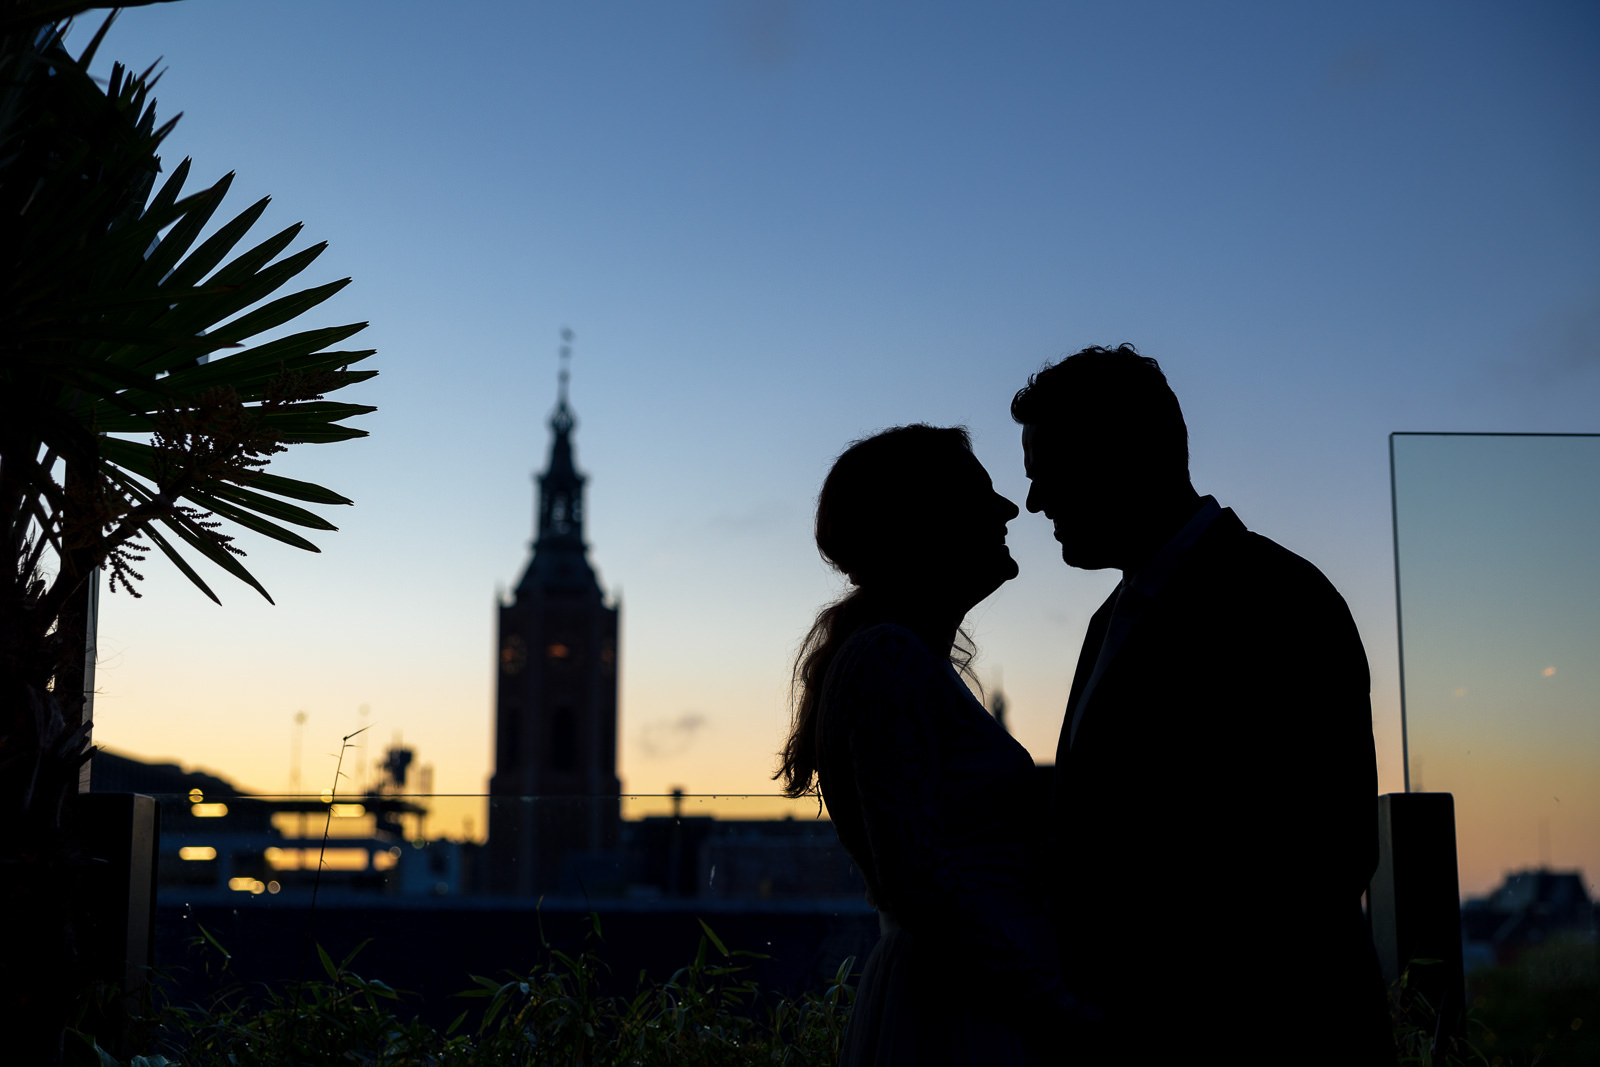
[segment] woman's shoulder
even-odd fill
[[[925,643],[915,632],[898,623],[884,622],[863,627],[851,635],[840,648],[839,657],[842,666],[847,661],[881,660],[890,662],[933,666],[936,661]]]
[[[880,623],[862,628],[848,638],[841,647],[830,670],[825,692],[835,697],[855,695],[881,694],[886,690],[901,690],[922,685],[939,676],[939,664],[922,639],[905,626],[894,623]]]

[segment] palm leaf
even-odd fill
[[[160,183],[158,150],[176,119],[158,123],[151,92],[155,70],[134,73],[116,65],[102,86],[87,74],[87,56],[74,58],[48,35],[6,38],[0,55],[0,285],[0,418],[9,428],[0,461],[6,474],[7,523],[59,521],[68,499],[35,460],[45,448],[77,472],[93,472],[139,516],[160,513],[140,528],[198,589],[217,600],[194,566],[196,554],[267,595],[222,537],[201,524],[201,514],[172,510],[174,498],[257,534],[310,551],[317,546],[288,527],[332,531],[334,525],[304,506],[348,505],[350,499],[325,487],[256,470],[248,463],[215,468],[216,476],[186,476],[181,449],[205,429],[207,405],[238,404],[235,422],[283,443],[340,441],[367,435],[347,422],[376,410],[369,405],[324,400],[276,401],[285,387],[327,393],[367,380],[377,372],[349,368],[374,353],[336,348],[366,324],[301,329],[247,348],[244,342],[297,321],[345,287],[347,278],[278,294],[319,258],[325,244],[290,250],[303,229],[298,222],[248,244],[269,203],[261,199],[210,230],[232,183],[232,174],[186,196],[193,165],[185,159]],[[0,16],[0,32],[20,15],[83,10],[84,4],[26,0]],[[190,421],[161,447],[123,436],[150,434],[165,410]],[[13,473],[27,485],[11,488]],[[104,26],[87,52],[99,47]]]
[[[231,483],[219,483],[208,491],[207,497],[224,500],[259,513],[265,516],[307,528],[332,532],[339,528],[315,513],[297,506]],[[194,496],[195,500],[204,504],[204,500],[199,496]]]
[[[256,532],[301,549],[320,554],[320,550],[315,544],[285,528],[243,508],[238,507],[214,495],[195,491],[187,494],[189,499],[218,515]],[[330,524],[326,524],[325,528],[336,529]]]
[[[175,550],[156,528],[148,527],[143,532],[168,559],[201,591],[214,602],[220,605],[221,601],[217,595],[181,554]]]

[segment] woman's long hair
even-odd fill
[[[835,462],[823,484],[817,503],[815,538],[821,556],[852,583],[845,596],[822,608],[800,647],[791,678],[792,723],[774,778],[782,781],[784,795],[794,798],[818,792],[817,720],[824,679],[839,649],[854,632],[883,619],[876,592],[904,548],[901,535],[914,536],[918,518],[928,512],[928,502],[940,497],[950,469],[947,459],[957,450],[970,452],[970,436],[963,427],[943,428],[914,424],[890,429],[852,443]],[[949,655],[960,671],[968,672],[974,649],[963,631]]]

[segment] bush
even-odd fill
[[[1474,972],[1467,977],[1468,1012],[1460,1034],[1443,1033],[1433,1007],[1409,989],[1410,967],[1391,990],[1399,1063],[1405,1067],[1587,1067],[1600,1062],[1600,974],[1595,941],[1580,936],[1562,936],[1524,951],[1514,962]],[[1411,965],[1422,966],[1432,962],[1419,960]]]
[[[204,931],[218,972],[219,990],[206,1005],[166,1004],[150,1021],[139,1045],[152,1051],[121,1061],[84,1038],[101,1067],[321,1067],[464,1067],[493,1064],[520,1067],[605,1067],[763,1065],[805,1067],[835,1064],[853,994],[853,956],[843,962],[824,992],[791,997],[763,996],[738,960],[761,954],[728,949],[705,922],[696,958],[664,982],[652,982],[641,973],[633,996],[608,994],[608,969],[592,948],[573,955],[546,946],[546,960],[530,973],[494,979],[472,975],[473,987],[456,995],[471,1002],[442,1033],[405,1010],[406,994],[352,970],[359,947],[337,963],[318,945],[323,977],[284,988],[249,989],[227,977],[227,951]],[[591,916],[594,941],[600,938],[599,916]]]
[[[729,1065],[819,1066],[836,1064],[853,997],[854,957],[845,958],[824,990],[791,997],[762,994],[740,961],[764,956],[728,948],[704,921],[696,957],[662,983],[639,975],[632,995],[616,995],[611,974],[598,953],[601,931],[599,917],[591,915],[590,946],[574,955],[546,946],[543,962],[525,975],[471,976],[472,986],[456,995],[466,1006],[441,1033],[406,1007],[411,996],[353,970],[361,945],[337,963],[318,945],[322,977],[280,989],[262,984],[250,988],[230,976],[228,952],[204,929],[193,944],[205,950],[202,965],[217,989],[204,1004],[167,1003],[145,1021],[130,1047],[146,1051],[120,1060],[82,1034],[83,1062],[100,1067],[500,1067],[723,1067]],[[1410,987],[1410,967],[1390,990],[1399,1065],[1405,1067],[1554,1067],[1600,1063],[1600,975],[1593,941],[1557,939],[1527,951],[1513,965],[1477,972],[1469,978],[1469,1011],[1461,1034],[1445,1033],[1433,1008]]]

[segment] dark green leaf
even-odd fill
[[[233,484],[223,484],[210,487],[206,490],[210,495],[278,520],[311,529],[336,531],[337,527],[320,516],[299,507]]]
[[[270,603],[275,603],[265,589],[237,559],[202,529],[179,517],[175,517],[162,522],[184,541],[214,563],[258,591]]]
[[[156,546],[191,582],[214,602],[221,606],[220,599],[192,567],[162,536],[154,527],[150,526],[143,531],[143,535],[148,537]]]
[[[190,500],[222,517],[263,535],[298,548],[315,553],[320,553],[320,549],[310,541],[276,524],[207,494],[196,492],[184,494]]]
[[[277,299],[213,331],[212,336],[235,341],[239,341],[271,329],[295,318],[331,297],[349,284],[350,278],[345,278]]]
[[[222,202],[234,178],[234,173],[229,173],[210,187],[199,191],[173,205],[183,209],[183,214],[150,253],[140,273],[133,280],[138,283],[162,286],[169,289],[184,288],[193,285],[174,270],[191,247]],[[179,168],[183,175],[187,175],[189,164],[187,158]],[[202,270],[193,280],[204,275]]]
[[[334,505],[351,505],[353,501],[333,491],[311,483],[263,472],[252,477],[249,484],[251,488],[276,495],[307,502]]]
[[[199,285],[202,279],[228,255],[260,217],[270,203],[270,197],[263,197],[220,228],[176,266],[167,265],[170,275],[156,275],[155,279],[168,289],[185,289]],[[220,203],[233,177],[231,173],[213,187],[217,198],[205,210],[202,225]],[[185,229],[186,244],[193,239]]]
[[[725,957],[730,954],[721,940],[703,919],[696,919],[706,936],[720,953]]]

